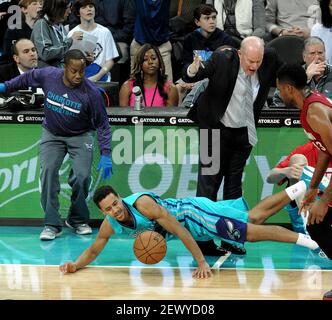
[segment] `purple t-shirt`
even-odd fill
[[[109,155],[111,147],[111,132],[103,98],[97,86],[85,78],[79,86],[75,88],[70,88],[65,85],[63,81],[64,70],[53,67],[45,67],[47,68],[35,69],[27,72],[5,83],[8,93],[22,88],[33,87],[43,89],[45,97],[44,109],[45,117],[42,125],[48,130],[55,135],[66,136],[74,136],[79,135],[91,130],[97,130],[98,140],[100,148],[102,154]]]

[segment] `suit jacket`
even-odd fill
[[[16,64],[17,63],[10,63],[6,64],[0,65],[0,82],[2,83],[6,81],[10,80],[19,75],[20,75],[18,68]]]
[[[207,88],[200,96],[195,104],[188,113],[188,118],[194,121],[201,127],[220,128],[220,121],[226,110],[234,90],[240,66],[238,52],[234,49],[222,51],[215,51],[209,60],[204,63],[205,68],[200,68],[196,76],[189,79],[184,68],[184,80],[188,82],[198,81],[205,78],[209,78],[209,84]],[[265,49],[262,63],[259,69],[257,70],[260,87],[256,98],[254,102],[254,114],[256,126],[263,107],[268,96],[269,90],[271,86],[275,85],[276,73],[282,63],[272,47]]]

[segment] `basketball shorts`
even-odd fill
[[[220,237],[229,242],[234,243],[239,243],[243,244],[246,240],[247,228],[247,223],[244,222],[239,220],[228,217],[222,217],[217,221],[216,225],[216,229],[219,237]]]

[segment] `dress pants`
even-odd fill
[[[217,193],[224,178],[223,200],[240,198],[242,195],[242,178],[244,169],[246,162],[250,155],[252,148],[248,140],[248,136],[247,127],[235,128],[226,127],[220,123],[220,127],[213,129],[209,127],[200,127],[200,154],[198,174],[197,196],[203,196],[215,201],[217,200]]]

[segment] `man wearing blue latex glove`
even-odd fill
[[[36,88],[41,87],[45,95],[44,112],[45,114],[39,152],[41,168],[41,202],[45,215],[45,226],[40,235],[40,240],[52,240],[61,235],[63,225],[59,210],[58,196],[60,191],[59,170],[67,153],[71,161],[72,169],[68,183],[72,189],[71,205],[68,214],[66,225],[74,230],[78,234],[84,235],[93,232],[88,224],[90,214],[86,203],[91,179],[91,168],[93,159],[94,141],[93,131],[96,130],[101,155],[100,166],[103,170],[103,177],[109,178],[112,166],[111,159],[111,132],[103,98],[97,86],[84,77],[86,62],[84,54],[79,50],[70,50],[65,55],[65,64],[64,69],[49,67],[29,71],[15,78],[0,85],[0,90],[10,92],[23,88],[30,87]]]
[[[6,85],[4,83],[0,83],[0,93],[5,93],[6,91]]]
[[[102,177],[103,179],[107,179],[111,178],[111,174],[113,173],[112,166],[112,164],[111,157],[103,155],[102,155],[99,162],[97,167],[97,171],[100,171],[100,169],[103,169],[102,173]]]

